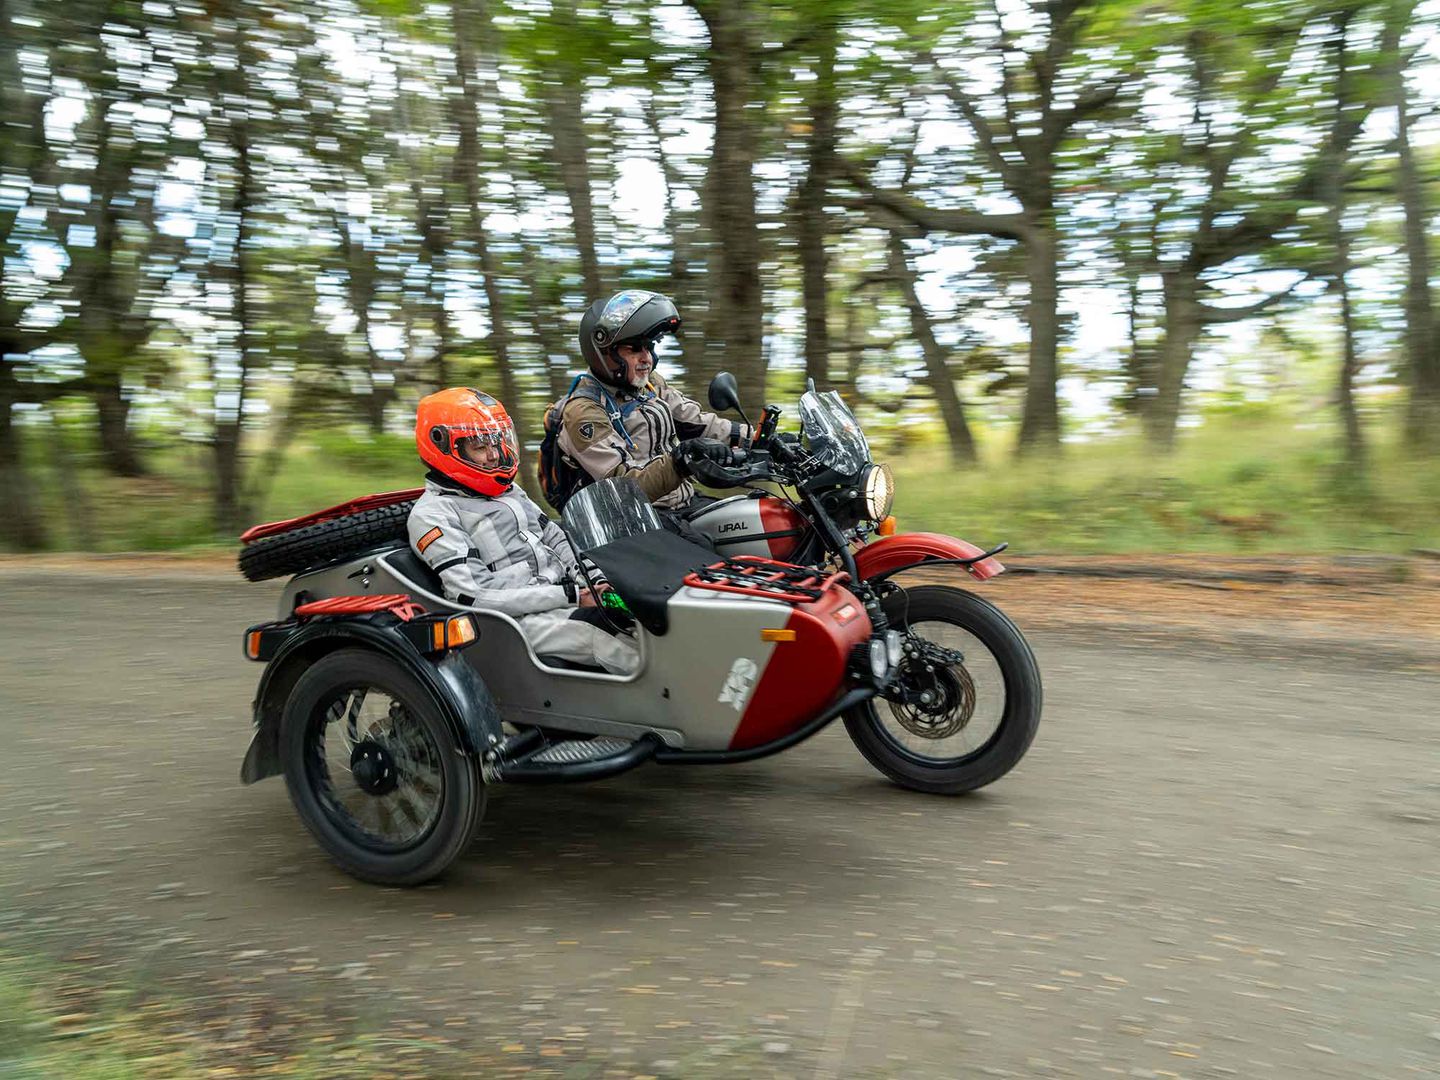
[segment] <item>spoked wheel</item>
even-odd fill
[[[467,848],[484,809],[485,794],[476,761],[457,752],[453,737],[423,687],[398,664],[380,655],[360,650],[342,650],[320,659],[300,677],[285,706],[281,736],[287,787],[298,814],[325,850],[348,874],[380,884],[413,885],[437,876]]]
[[[906,653],[889,694],[865,703],[845,714],[846,729],[866,760],[897,783],[915,790],[954,794],[979,788],[1005,775],[1024,755],[1036,734],[1042,706],[1041,680],[1036,660],[1021,632],[1002,612],[981,598],[959,589],[936,586],[911,588],[895,603],[885,603],[894,628],[905,633]]]

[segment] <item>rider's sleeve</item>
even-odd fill
[[[648,460],[635,460],[626,442],[615,430],[603,406],[588,399],[572,398],[562,413],[562,430],[559,440],[561,450],[571,457],[588,474],[595,479],[628,476],[635,480],[647,498],[653,501],[675,490],[684,482],[668,451]]]
[[[750,427],[737,421],[728,420],[706,411],[695,401],[657,379],[652,379],[652,383],[657,385],[657,392],[674,419],[677,432],[682,439],[703,437],[718,440],[733,448],[743,445],[748,445],[753,435]]]
[[[531,568],[525,561],[495,570],[486,562],[470,535],[463,529],[458,511],[441,500],[424,498],[413,509],[408,520],[408,532],[411,546],[440,577],[447,599],[466,606],[496,611],[516,617],[568,606],[572,601],[561,585],[532,584]]]

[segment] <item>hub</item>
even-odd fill
[[[368,794],[375,796],[384,796],[395,790],[399,779],[393,757],[383,745],[373,740],[367,739],[356,744],[351,755],[350,769],[357,785]]]

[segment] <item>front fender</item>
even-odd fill
[[[421,654],[404,636],[385,626],[358,620],[328,620],[311,624],[287,639],[264,669],[254,702],[255,733],[241,769],[241,783],[250,784],[283,771],[279,748],[280,723],[285,703],[304,670],[323,656],[340,648],[353,647],[373,649],[399,662],[424,686],[444,717],[461,753],[474,755],[503,738],[500,710],[482,679],[457,650],[442,654],[438,659]]]
[[[910,533],[884,537],[866,545],[853,552],[860,579],[867,580],[876,575],[920,565],[931,560],[949,560],[973,558],[983,554],[985,550],[961,539],[934,533]],[[976,579],[982,581],[1004,572],[1004,566],[993,556],[964,567]]]

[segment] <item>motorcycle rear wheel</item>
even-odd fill
[[[1041,713],[1043,693],[1040,673],[1033,653],[1020,630],[996,606],[962,589],[940,586],[918,586],[885,604],[894,628],[905,632],[913,628],[918,639],[965,655],[962,663],[943,663],[934,656],[906,656],[896,683],[907,691],[863,703],[845,714],[845,728],[862,755],[877,769],[899,785],[922,792],[952,794],[978,789],[1006,775],[1023,757],[1035,737]],[[994,717],[993,727],[976,719],[981,714]]]

